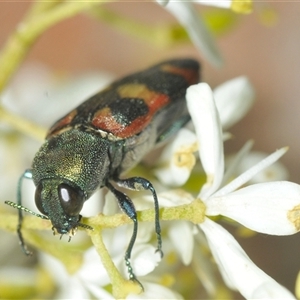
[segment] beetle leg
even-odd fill
[[[159,205],[157,195],[155,190],[151,182],[144,178],[140,177],[130,177],[132,178],[122,179],[114,179],[115,182],[121,187],[122,187],[136,191],[139,191],[148,190],[152,193],[154,201],[155,215],[155,230],[157,238],[157,248],[156,252],[160,253],[161,257],[163,257],[162,245],[161,232],[159,217]]]
[[[114,194],[122,211],[126,213],[126,214],[133,222],[133,233],[127,249],[125,253],[125,264],[126,264],[130,280],[135,281],[143,288],[142,284],[137,280],[130,262],[131,254],[136,239],[138,228],[138,224],[136,210],[132,201],[127,195],[121,192],[116,189],[108,182],[107,181],[106,185],[109,190]]]
[[[31,170],[26,170],[21,176],[18,181],[17,192],[17,203],[16,203],[9,201],[5,201],[5,204],[9,205],[14,208],[18,209],[18,218],[17,233],[19,238],[19,242],[22,250],[26,255],[32,255],[32,252],[28,250],[23,238],[22,231],[21,233],[23,218],[23,211],[24,211],[33,215],[40,218],[44,219],[49,220],[48,216],[39,214],[30,210],[22,205],[22,187],[23,179],[32,179],[32,174]]]
[[[21,230],[23,220],[23,216],[22,209],[18,209],[18,216],[19,214],[18,221],[17,232],[19,239],[20,245],[23,252],[27,255],[32,255],[32,252],[28,250],[23,238],[23,236]],[[32,174],[31,170],[25,170],[24,172],[19,179],[18,183],[17,192],[17,203],[21,208],[22,204],[22,186],[23,180],[24,178],[28,179],[32,179]]]

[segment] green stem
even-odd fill
[[[194,224],[198,224],[204,222],[205,214],[205,204],[200,199],[196,199],[189,204],[179,206],[160,209],[160,219],[165,221],[178,220],[183,220],[193,222]],[[133,223],[125,214],[117,214],[110,216],[100,214],[93,217],[83,218],[83,222],[94,228],[94,231],[88,232],[92,237],[95,232],[101,231],[106,228],[116,228],[120,226]],[[24,216],[23,228],[34,230],[39,229],[39,230],[52,228],[48,220],[43,220],[33,216]],[[7,213],[1,213],[0,224],[0,228],[9,231],[11,231],[17,227],[17,216]],[[147,222],[154,221],[155,217],[154,209],[150,209],[138,212],[138,219],[142,222]]]
[[[162,47],[167,47],[182,42],[189,42],[189,37],[185,30],[181,25],[175,24],[170,24],[146,25],[140,22],[135,21],[130,18],[125,17],[110,10],[102,7],[99,7],[89,12],[92,16],[107,23],[118,30],[139,39],[146,40],[150,43]]]
[[[24,59],[30,48],[40,35],[52,26],[65,19],[72,17],[79,13],[90,9],[98,5],[100,1],[91,1],[86,0],[82,1],[65,2],[58,5],[57,3],[48,4],[48,6],[40,4],[40,7],[33,8],[23,22],[19,23],[14,33],[9,38],[0,54],[0,64],[1,68],[0,77],[0,91],[2,91],[14,73],[17,68]]]
[[[114,264],[103,242],[101,233],[104,228],[115,228],[123,225],[132,223],[131,219],[123,214],[118,214],[111,216],[100,215],[88,218],[83,218],[83,222],[93,227],[94,230],[86,230],[90,236],[92,241],[111,280],[113,290],[112,291],[115,298],[120,299],[125,299],[131,293],[141,293],[141,288],[137,283],[124,279]],[[51,224],[48,220],[44,220],[31,216],[25,216],[22,227],[25,240],[30,244],[35,246],[39,249],[51,254],[60,259],[71,273],[75,272],[81,265],[82,261],[82,250],[71,248],[72,255],[69,255],[70,250],[66,251],[60,247],[69,247],[64,244],[59,247],[57,242],[48,241],[32,230],[41,230],[51,228]],[[192,203],[180,206],[160,209],[161,220],[185,220],[190,221],[196,224],[203,222],[205,217],[205,205],[201,200],[195,199]],[[16,231],[17,221],[17,216],[2,212],[0,220],[0,228],[9,231]],[[139,220],[143,222],[150,221],[154,222],[155,216],[154,209],[142,211],[138,212]],[[72,259],[74,253],[74,264]]]
[[[46,130],[43,128],[34,123],[29,121],[6,110],[0,105],[0,121],[5,123],[11,126],[18,131],[40,141],[44,141],[46,134]]]
[[[58,5],[64,1],[65,0],[54,0],[50,1],[36,1],[30,8],[25,17],[23,21],[29,20],[33,17],[42,13],[46,12],[50,10],[54,7]]]
[[[111,258],[110,255],[105,246],[102,239],[101,230],[88,231],[88,232],[97,251],[101,259],[102,263],[108,274],[110,278],[113,290],[111,291],[116,299],[124,299],[131,293],[137,294],[141,292],[141,289],[139,285],[129,280],[124,279],[116,267]]]
[[[160,220],[168,221],[175,220],[184,220],[192,222],[195,224],[203,223],[205,216],[205,205],[200,199],[196,199],[189,204],[174,207],[164,208],[160,208]],[[111,228],[115,228],[127,224],[131,224],[132,222],[130,218],[123,214],[117,214],[112,216],[99,215],[94,217],[87,218],[86,223],[95,229]],[[155,213],[153,209],[149,209],[142,211],[138,212],[138,221],[145,222],[154,221]]]

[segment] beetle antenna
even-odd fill
[[[17,234],[18,234],[21,247],[21,248],[26,255],[28,256],[32,255],[32,252],[28,250],[24,241],[21,231],[22,218],[21,211],[24,211],[42,219],[46,219],[49,220],[49,218],[47,216],[36,213],[29,209],[19,204],[9,201],[5,201],[5,205],[6,204],[10,206],[19,210],[19,222],[17,228]],[[21,220],[20,218],[21,215]]]
[[[42,219],[45,219],[49,220],[49,218],[47,216],[34,212],[31,210],[23,206],[13,202],[9,201],[5,201],[5,205],[6,204],[10,206],[19,210],[22,210],[23,211],[31,214]]]
[[[94,230],[93,227],[90,226],[86,224],[81,223],[77,223],[77,226],[80,227],[90,230]]]

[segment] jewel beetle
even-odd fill
[[[147,179],[140,177],[134,177],[122,179],[123,174],[137,164],[149,151],[175,133],[190,120],[185,101],[186,89],[191,85],[199,82],[199,63],[193,59],[175,59],[160,63],[143,71],[125,77],[116,81],[103,90],[88,99],[56,122],[49,130],[44,143],[34,157],[31,169],[25,171],[19,179],[17,194],[17,204],[6,200],[7,204],[19,210],[19,220],[17,231],[22,249],[27,255],[31,254],[27,249],[21,231],[23,216],[23,211],[51,221],[53,233],[62,235],[69,234],[69,240],[75,234],[78,227],[92,229],[91,227],[80,222],[81,218],[80,212],[84,204],[97,189],[105,187],[114,195],[121,209],[133,222],[133,233],[124,257],[130,279],[137,281],[130,263],[131,252],[136,239],[138,227],[137,214],[133,202],[127,195],[116,188],[116,186],[138,191],[147,190],[151,192],[154,200],[155,216],[155,229],[157,237],[157,251],[162,254],[161,232],[159,218],[159,204],[154,187]],[[35,203],[41,214],[37,214],[22,206],[21,189],[23,178],[32,179],[36,187],[35,196]]]

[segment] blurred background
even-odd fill
[[[291,150],[280,160],[290,172],[290,180],[300,184],[300,139],[298,135],[300,127],[300,33],[300,3],[290,2],[270,2],[269,5],[276,15],[276,21],[271,25],[265,25],[256,9],[252,14],[239,16],[237,24],[230,30],[217,37],[217,43],[224,60],[223,68],[215,68],[206,61],[191,43],[162,48],[114,29],[106,23],[92,19],[82,14],[62,22],[48,30],[33,47],[24,63],[37,62],[44,64],[52,69],[75,74],[101,70],[118,77],[143,68],[167,58],[190,56],[199,59],[202,63],[202,79],[214,87],[229,79],[241,75],[246,75],[255,87],[257,95],[255,105],[247,116],[230,130],[235,138],[226,143],[226,151],[231,152],[237,151],[249,138],[255,141],[254,149],[269,153],[283,146],[289,146]],[[300,268],[300,259],[298,254],[300,249],[300,235],[285,237],[271,237],[261,234],[249,239],[237,238],[247,253],[256,264],[276,280],[293,291],[296,277]],[[113,10],[138,21],[150,25],[177,21],[168,12],[153,2],[122,2],[107,4]],[[0,2],[0,49],[4,44],[7,38],[24,15],[30,3],[20,2]],[[199,13],[208,9],[199,5]]]

